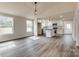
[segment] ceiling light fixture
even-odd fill
[[[35,4],[34,9],[34,15],[37,15],[37,2],[34,2],[34,6]]]
[[[61,18],[64,16],[59,16]]]

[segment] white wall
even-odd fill
[[[75,42],[76,40],[76,12],[73,18],[73,22],[72,27],[73,25],[72,32],[72,37]]]
[[[73,33],[73,40],[76,41],[76,46],[79,46],[79,3],[77,3],[76,9],[74,17],[73,21],[74,19],[74,22],[73,25],[74,23],[73,28],[74,26]]]
[[[75,22],[75,26],[76,24],[75,29],[75,36],[76,42],[76,46],[79,46],[79,11],[77,9],[76,13],[75,18],[76,16]]]
[[[12,16],[14,17],[14,33],[13,34],[1,35],[0,38],[0,42],[8,40],[10,40],[18,38],[29,36],[34,34],[32,33],[26,33],[26,21],[27,19],[23,17],[16,16]]]
[[[79,46],[79,3],[77,3],[76,12],[75,11],[75,16],[73,20],[74,20],[74,27],[73,38],[76,42],[76,46]]]

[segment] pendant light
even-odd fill
[[[35,4],[34,9],[34,15],[37,15],[37,2],[34,2],[34,6]]]

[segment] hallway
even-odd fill
[[[9,57],[26,57],[24,56],[31,57],[41,57],[39,56],[44,57],[63,57],[61,56],[65,57],[63,56],[68,57],[70,57],[79,56],[79,51],[77,47],[76,48],[75,43],[72,39],[72,36],[70,35],[64,35],[62,36],[50,38],[45,37],[41,36],[40,36],[36,39],[32,37],[34,36],[26,38],[18,40],[8,41],[9,42],[0,43],[0,56]]]

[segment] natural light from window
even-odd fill
[[[0,35],[7,34],[12,34],[13,32],[13,18],[11,17],[4,16],[0,16]]]
[[[33,21],[31,20],[26,20],[26,32],[32,32],[33,30]]]
[[[71,29],[71,25],[69,24],[67,24],[67,29]]]

